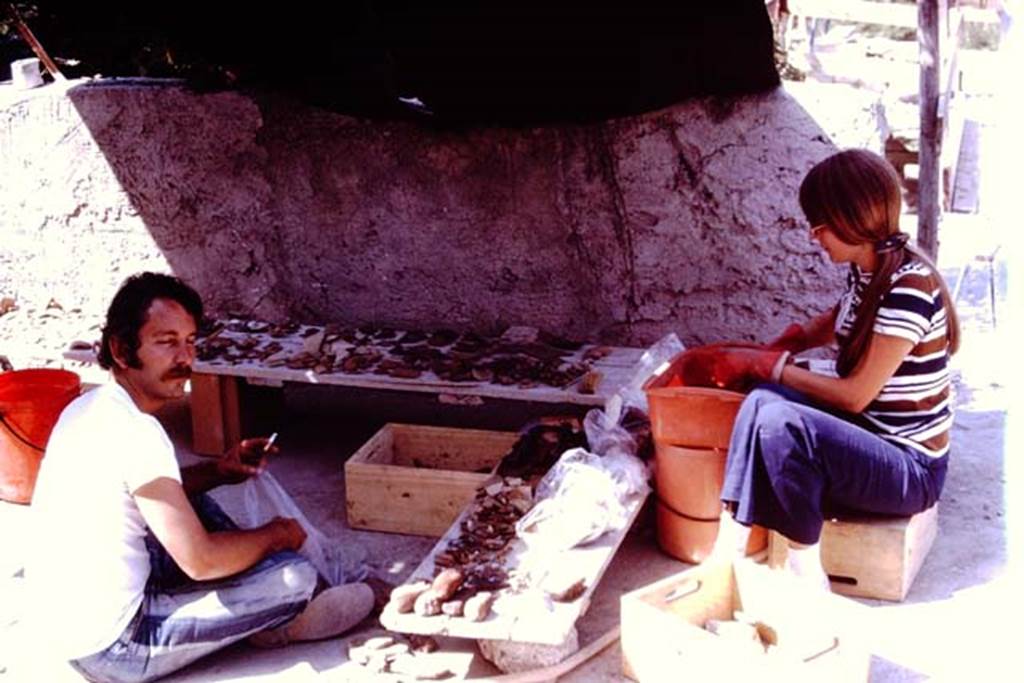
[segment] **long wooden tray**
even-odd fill
[[[573,602],[552,602],[539,590],[517,593],[500,592],[489,617],[482,622],[473,622],[464,618],[441,615],[426,617],[412,613],[400,614],[392,609],[385,609],[380,618],[381,624],[390,630],[405,633],[500,640],[556,645],[564,643],[576,622],[589,608],[592,596],[604,573],[636,518],[646,498],[646,493],[630,501],[628,522],[621,530],[606,533],[594,542],[545,556],[529,548],[518,538],[512,541],[512,549],[505,562],[506,569],[517,570],[529,565],[533,585],[541,585],[547,574],[571,568],[572,576],[582,578],[585,584],[585,592]],[[461,514],[409,578],[408,582],[432,578],[435,573],[434,557],[445,549],[449,542],[459,536],[462,522],[472,511],[472,503]]]

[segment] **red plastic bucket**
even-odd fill
[[[78,375],[70,371],[55,369],[27,369],[0,374],[0,499],[25,505],[31,501],[39,466],[51,433],[61,412],[80,393],[81,383]]]

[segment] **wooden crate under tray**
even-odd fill
[[[431,536],[443,535],[461,511],[473,498],[477,488],[486,481],[503,456],[509,452],[517,439],[517,433],[507,432],[388,423],[354,454],[345,464],[347,518],[350,527],[380,531]]]

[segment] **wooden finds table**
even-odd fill
[[[452,381],[441,379],[433,371],[425,370],[417,377],[402,377],[368,371],[353,373],[335,369],[329,372],[319,372],[316,367],[289,367],[283,360],[309,354],[313,348],[323,348],[322,328],[304,326],[295,333],[284,337],[266,337],[259,343],[274,343],[282,348],[268,358],[255,358],[198,360],[194,363],[191,385],[193,448],[199,454],[219,454],[242,437],[241,428],[242,399],[240,389],[241,381],[253,385],[281,387],[288,382],[434,394],[443,403],[479,405],[487,398],[588,406],[600,406],[631,378],[631,372],[644,351],[638,348],[585,346],[564,356],[564,362],[587,366],[595,375],[591,393],[581,393],[584,376],[561,387],[537,383],[531,386],[500,384],[494,381]],[[339,357],[357,345],[343,340],[330,341],[331,353]],[[219,337],[251,338],[257,335],[224,331]],[[380,349],[392,345],[394,340],[376,344]]]
[[[502,383],[498,380],[451,381],[443,379],[431,370],[424,370],[416,377],[392,376],[373,366],[355,372],[345,371],[337,361],[326,372],[320,357],[342,359],[357,349],[370,349],[388,360],[388,348],[400,343],[405,332],[395,329],[390,337],[367,343],[365,339],[347,341],[323,326],[294,325],[287,334],[274,333],[263,324],[254,332],[245,326],[258,321],[225,320],[217,322],[218,332],[199,342],[199,358],[194,362],[191,383],[193,450],[198,454],[217,455],[242,438],[242,418],[249,387],[283,387],[287,382],[433,394],[444,404],[480,405],[487,398],[529,402],[600,406],[631,378],[632,371],[644,350],[638,348],[585,345],[575,351],[552,354],[548,360],[585,368],[590,372],[560,386],[551,386],[538,381],[530,385]],[[63,356],[71,360],[95,362],[94,351],[71,348]],[[205,353],[207,345],[229,346],[228,354]],[[513,346],[530,350],[532,345],[512,342]]]

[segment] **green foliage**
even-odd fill
[[[0,2],[0,37],[6,37],[17,33],[13,18],[7,11],[6,2]],[[34,3],[25,3],[15,2],[9,4],[13,5],[20,14],[23,20],[27,22],[38,16],[38,6]]]

